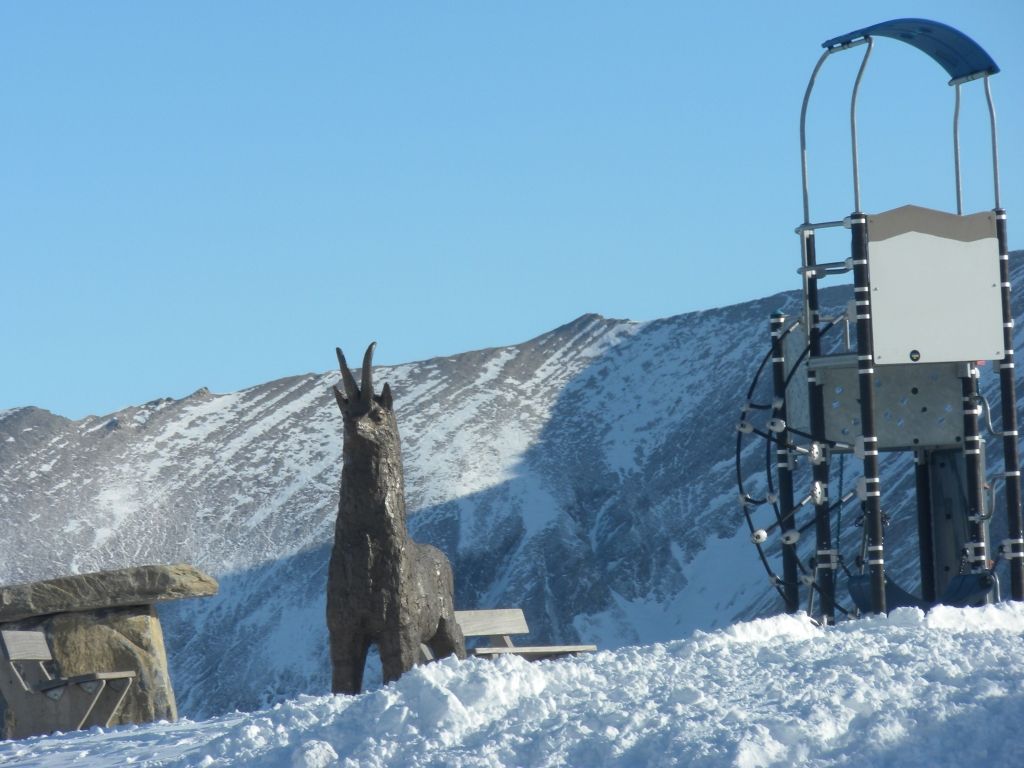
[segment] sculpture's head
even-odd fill
[[[364,356],[361,373],[361,386],[357,384],[347,364],[341,349],[336,348],[344,389],[344,393],[335,385],[333,391],[344,421],[346,441],[350,439],[373,444],[386,443],[397,439],[397,425],[393,408],[393,398],[389,385],[385,383],[379,396],[374,394],[372,376],[372,359],[376,341],[368,346]]]

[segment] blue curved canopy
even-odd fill
[[[949,75],[950,85],[998,73],[1000,69],[985,50],[972,39],[958,30],[942,23],[924,19],[906,18],[883,22],[825,41],[821,47],[830,48],[840,46],[858,39],[873,36],[883,36],[893,38],[912,45],[927,54],[944,68]]]

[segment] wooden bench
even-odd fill
[[[95,726],[108,727],[120,708],[136,675],[134,671],[88,673],[67,678],[54,677],[46,666],[53,660],[44,632],[38,631],[4,630],[0,634],[0,642],[4,655],[4,663],[0,663],[0,690],[6,703],[10,738],[20,738],[60,731],[78,730]]]
[[[487,637],[490,645],[474,648],[471,652],[477,656],[493,658],[501,654],[514,654],[532,661],[555,658],[563,656],[597,651],[596,645],[514,646],[509,635],[528,634],[530,631],[522,609],[505,609],[455,611],[455,617],[460,626],[465,637]]]

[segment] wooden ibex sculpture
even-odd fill
[[[368,347],[363,360],[361,388],[357,384],[340,349],[336,349],[345,392],[332,388],[345,423],[341,493],[330,565],[327,596],[327,615],[333,672],[332,691],[354,694],[361,690],[366,657],[371,644],[377,644],[382,663],[384,683],[394,680],[421,660],[421,642],[427,646],[435,659],[453,654],[465,658],[464,636],[454,617],[452,569],[444,554],[433,546],[416,543],[408,536],[400,442],[391,389],[386,382],[379,396],[373,394],[372,365],[375,342]]]

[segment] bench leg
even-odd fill
[[[97,681],[105,684],[98,693],[95,705],[80,728],[86,729],[96,726],[105,728],[110,727],[111,722],[119,712],[133,681],[129,678],[103,681]],[[80,685],[84,687],[93,684],[85,683]]]
[[[87,689],[75,684],[53,688],[42,693],[37,693],[24,698],[22,711],[18,713],[19,731],[24,735],[46,734],[56,731],[67,732],[81,729],[90,716],[104,687],[104,681],[95,681],[95,687],[91,686]]]

